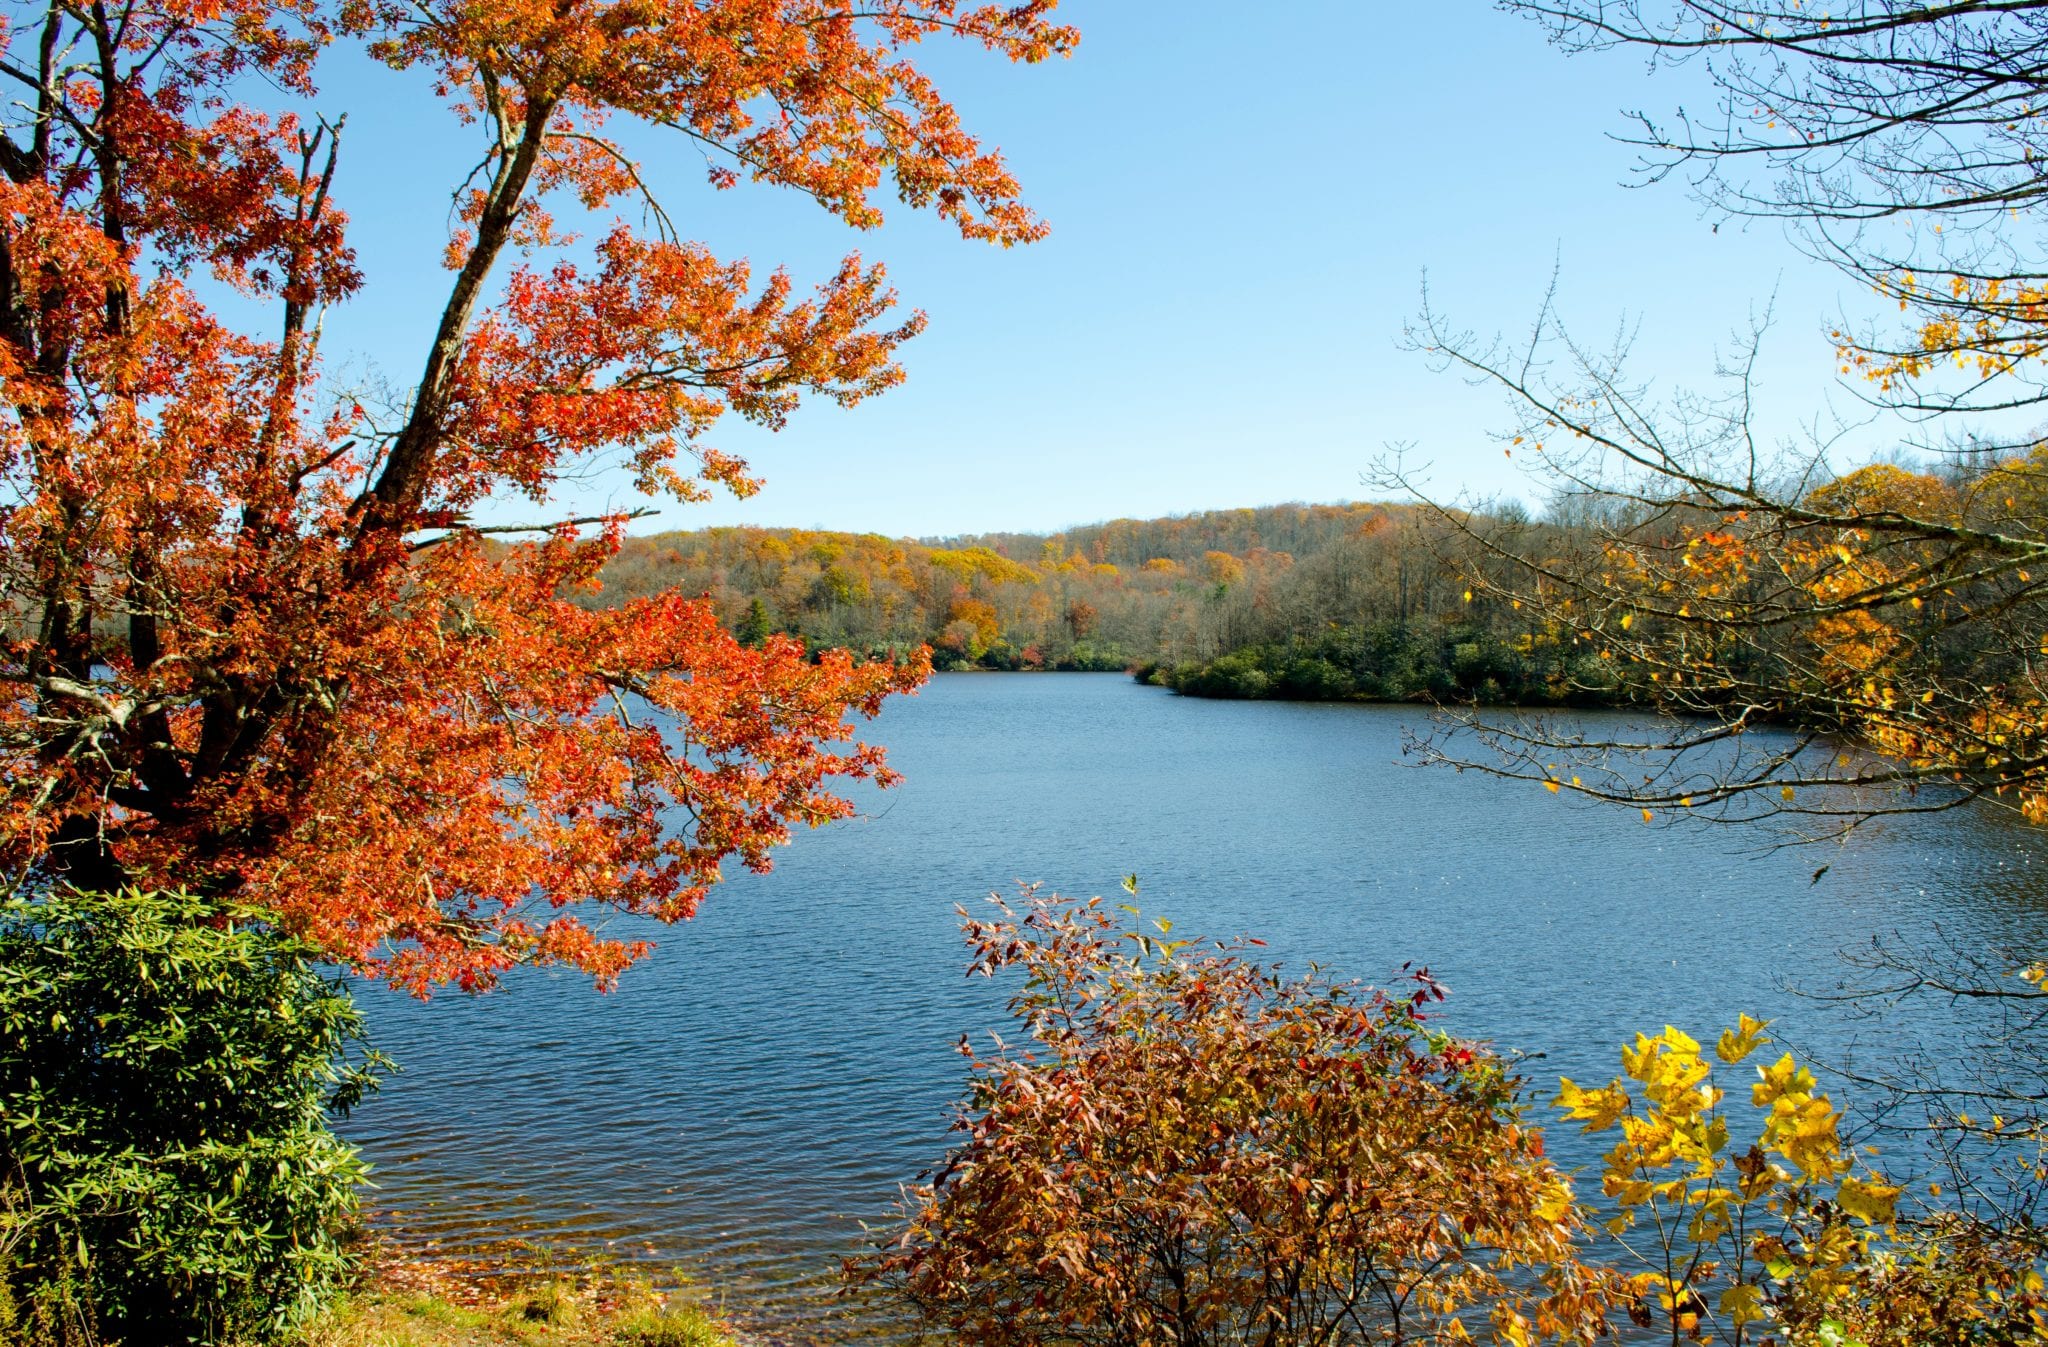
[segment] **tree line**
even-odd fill
[[[1512,503],[1457,509],[1398,503],[1273,506],[1104,523],[1050,534],[1001,533],[922,541],[813,529],[722,528],[627,539],[587,602],[602,608],[673,590],[704,597],[730,632],[752,646],[776,632],[873,660],[899,659],[926,644],[938,669],[1123,670],[1193,696],[1535,705],[1640,704],[1708,717],[1740,704],[1752,722],[1788,721],[1911,753],[1940,709],[1983,710],[2034,658],[2048,568],[2024,565],[2048,524],[2048,453],[2031,451],[1922,465],[1875,463],[1787,491],[1809,518],[1735,517],[1708,498],[1592,502],[1561,492],[1538,514]],[[1863,684],[1913,682],[1913,705],[1890,716]],[[2009,712],[1971,750],[1997,762],[1990,735],[2031,738]],[[2018,551],[1987,568],[1970,561],[1986,538]],[[1869,527],[1873,519],[1918,519],[1910,536]],[[1945,528],[1978,540],[1961,552]]]
[[[1596,664],[1560,647],[1542,621],[1472,593],[1472,575],[1493,563],[1462,527],[1418,506],[1395,503],[1267,506],[1147,520],[1118,520],[1048,534],[1000,533],[924,541],[803,529],[721,528],[627,539],[587,601],[600,608],[671,590],[705,597],[728,630],[755,646],[773,632],[799,637],[813,648],[844,648],[870,659],[892,659],[927,644],[938,669],[1125,670],[1194,695],[1556,702],[1585,699],[1601,677]],[[1496,522],[1527,517],[1511,506],[1482,515]]]

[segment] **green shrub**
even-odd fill
[[[1323,658],[1310,656],[1295,659],[1288,665],[1277,686],[1282,695],[1292,698],[1312,700],[1339,700],[1354,696],[1357,690],[1355,683],[1345,671]]]
[[[1085,638],[1078,641],[1068,650],[1060,654],[1052,661],[1055,668],[1066,671],[1103,672],[1120,672],[1131,671],[1131,662],[1121,646],[1114,643],[1101,643]]]
[[[1627,701],[1611,663],[1566,647],[1545,647],[1534,654],[1475,625],[1385,620],[1357,626],[1333,626],[1317,633],[1231,650],[1206,663],[1188,662],[1155,672],[1156,666],[1140,666],[1137,677],[1163,683],[1186,695],[1206,697],[1278,697],[1311,700],[1418,701],[1531,705],[1568,703],[1596,705]]]
[[[22,1193],[7,1267],[8,1299],[47,1320],[81,1312],[126,1347],[265,1339],[307,1318],[347,1269],[340,1237],[353,1212],[364,1165],[326,1125],[327,1110],[345,1111],[373,1087],[382,1059],[362,1048],[362,1020],[345,990],[318,971],[311,948],[271,930],[254,911],[181,893],[98,895],[63,891],[0,900],[0,1169]]]
[[[1266,695],[1272,679],[1259,665],[1260,652],[1255,650],[1231,652],[1205,665],[1175,670],[1173,686],[1184,694],[1203,697],[1255,699]]]

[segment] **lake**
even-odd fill
[[[736,875],[609,996],[570,975],[519,975],[498,995],[417,1002],[372,987],[362,991],[377,1042],[405,1068],[343,1128],[372,1159],[385,1226],[425,1250],[512,1235],[688,1270],[745,1320],[783,1339],[829,1338],[848,1330],[825,1293],[868,1222],[885,1220],[898,1186],[939,1159],[963,1076],[959,1035],[1004,1028],[1000,986],[965,978],[954,907],[1031,880],[1068,894],[1116,893],[1120,875],[1139,873],[1146,913],[1171,917],[1179,934],[1254,934],[1293,967],[1314,960],[1339,975],[1384,979],[1406,961],[1427,965],[1452,988],[1448,1026],[1540,1057],[1526,1071],[1547,1098],[1559,1073],[1606,1080],[1623,1039],[1671,1021],[1705,1039],[1744,1012],[1778,1019],[1792,1042],[1852,1065],[1913,1035],[1945,1032],[1934,1007],[1884,1021],[1881,1036],[1787,989],[1833,986],[1841,947],[1936,928],[1965,940],[2048,943],[2042,836],[1989,809],[1886,822],[1839,846],[1772,848],[1757,829],[1646,826],[1633,811],[1582,803],[1479,773],[1402,766],[1402,732],[1427,722],[1419,708],[1187,700],[1117,675],[952,674],[891,705],[865,736],[888,747],[902,786],[858,795],[862,816],[797,838],[770,876]],[[1590,1153],[1560,1126],[1552,1151],[1582,1163]]]

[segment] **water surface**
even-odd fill
[[[905,1182],[939,1158],[962,1075],[958,1036],[1004,1027],[998,987],[964,978],[954,907],[1030,880],[1067,893],[1115,893],[1119,875],[1140,874],[1145,906],[1188,932],[1259,935],[1292,966],[1311,959],[1341,974],[1382,979],[1408,960],[1427,965],[1452,987],[1451,1027],[1536,1055],[1531,1078],[1612,1076],[1619,1041],[1671,1021],[1705,1036],[1746,1012],[1778,1018],[1800,1045],[1852,1064],[1917,1032],[1944,1033],[1933,1009],[1884,1025],[1884,1042],[1785,989],[1837,981],[1836,950],[1893,932],[2039,944],[2048,931],[2041,838],[1989,810],[1891,822],[1842,847],[1764,850],[1768,836],[1735,829],[1646,827],[1633,812],[1585,805],[1485,774],[1401,766],[1401,734],[1424,720],[1416,708],[1198,701],[1106,675],[939,675],[918,698],[894,701],[868,736],[887,745],[904,785],[860,795],[861,817],[797,838],[770,876],[736,875],[608,997],[571,975],[526,975],[493,997],[446,994],[423,1006],[375,989],[364,992],[377,1041],[406,1068],[346,1126],[377,1167],[375,1203],[402,1237],[443,1247],[513,1233],[689,1269],[752,1321],[794,1338],[839,1333],[820,1291]]]

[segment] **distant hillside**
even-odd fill
[[[1131,569],[1154,559],[1171,559],[1185,566],[1198,564],[1211,550],[1242,556],[1257,552],[1284,552],[1298,559],[1321,552],[1348,538],[1373,529],[1393,515],[1411,507],[1370,503],[1348,503],[1325,505],[1286,505],[1205,512],[1147,520],[1119,519],[1049,534],[995,533],[929,541],[930,545],[951,548],[985,547],[1014,560],[1036,561],[1048,547],[1087,556],[1091,560]]]
[[[928,643],[940,668],[1141,670],[1186,691],[1211,695],[1405,698],[1418,696],[1539,699],[1563,694],[1563,671],[1513,613],[1494,613],[1463,599],[1470,559],[1452,529],[1411,506],[1379,503],[1274,506],[1146,520],[1119,520],[1048,534],[998,533],[922,541],[818,530],[722,528],[632,538],[607,571],[600,604],[669,589],[708,596],[731,631],[752,642],[775,630],[801,636],[815,648],[843,647],[878,657]]]

